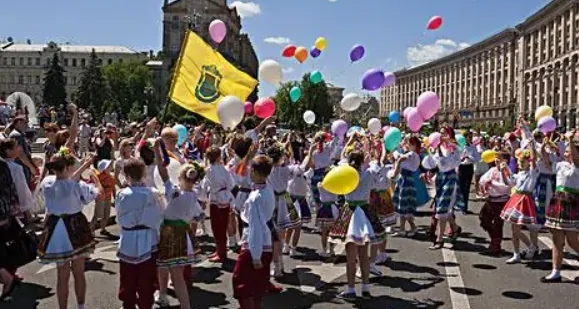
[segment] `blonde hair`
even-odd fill
[[[203,167],[199,163],[195,162],[193,162],[182,165],[179,170],[179,175],[181,178],[186,180],[190,182],[195,182],[201,179],[205,176],[205,171]]]
[[[173,137],[178,136],[178,134],[176,130],[175,129],[166,127],[167,128],[163,128],[161,132],[161,136],[162,138]]]

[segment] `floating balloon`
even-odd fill
[[[347,137],[349,137],[357,133],[360,135],[365,135],[365,133],[364,129],[359,126],[353,126],[349,128],[346,134]]]
[[[388,116],[388,119],[390,123],[396,123],[400,121],[400,112],[396,111],[391,111]]]
[[[538,121],[537,126],[542,133],[545,134],[553,132],[556,129],[557,125],[556,120],[552,117],[548,116],[542,118]]]
[[[269,59],[264,61],[260,64],[259,71],[259,77],[264,81],[273,84],[279,84],[283,78],[283,74],[281,65],[277,62]]]
[[[357,170],[347,164],[342,164],[330,170],[323,179],[321,185],[325,190],[333,194],[340,195],[345,195],[350,193],[356,189],[358,185],[359,181],[359,175]]]
[[[244,108],[245,114],[251,114],[253,111],[253,105],[250,101],[244,103]]]
[[[180,146],[187,140],[188,136],[188,131],[186,127],[180,124],[176,124],[173,128],[177,133],[178,137],[177,145]]]
[[[546,105],[542,105],[537,108],[535,112],[535,120],[538,121],[542,118],[545,117],[552,117],[553,115],[553,111],[551,107]]]
[[[310,55],[312,58],[316,58],[320,56],[321,54],[321,50],[317,49],[316,47],[312,47],[310,50]]]
[[[352,93],[350,93],[345,95],[342,99],[340,103],[341,108],[346,111],[353,111],[359,108],[360,104],[361,106],[362,99],[358,94]]]
[[[440,146],[441,138],[441,134],[438,132],[434,132],[430,134],[428,138],[429,144],[430,147],[434,148],[438,148],[439,144]]]
[[[295,86],[291,88],[289,92],[290,100],[295,103],[295,102],[299,100],[302,95],[302,92],[300,88],[296,86]]]
[[[309,76],[310,82],[315,85],[323,81],[323,77],[320,71],[315,70],[317,71],[312,71]]]
[[[430,30],[435,30],[439,29],[442,25],[443,21],[443,18],[440,16],[433,16],[429,21],[427,25],[427,29]]]
[[[254,105],[254,112],[257,117],[263,119],[273,116],[275,114],[276,106],[275,102],[270,98],[260,98]]]
[[[308,110],[304,112],[303,117],[304,121],[308,124],[314,124],[316,117],[315,113],[313,111],[309,110]]]
[[[384,145],[387,151],[392,151],[397,148],[400,144],[402,140],[402,133],[399,129],[394,127],[390,127],[385,133],[384,136]]]
[[[494,150],[486,150],[481,154],[481,158],[483,162],[488,164],[494,162],[496,159],[497,154],[496,153]]]
[[[306,48],[302,47],[298,47],[295,52],[294,57],[301,63],[302,63],[307,59],[308,55],[308,51]]]
[[[417,100],[417,109],[419,113],[423,120],[428,120],[432,118],[438,111],[441,107],[440,100],[437,94],[431,91],[426,91],[419,96]]]
[[[395,77],[394,73],[390,72],[386,72],[384,73],[385,79],[383,87],[386,87],[394,85],[396,81],[396,77]]]
[[[414,107],[409,107],[411,106],[407,107],[406,107],[403,112],[403,114],[402,114],[404,118],[408,118],[408,112]]]
[[[423,119],[416,108],[411,108],[407,115],[406,121],[409,128],[412,132],[418,132],[420,129],[424,121]]]
[[[331,128],[331,132],[332,132],[334,136],[343,137],[346,133],[348,129],[348,125],[345,121],[340,119],[341,120],[336,120],[332,123]]]
[[[365,49],[364,46],[360,45],[356,45],[354,46],[353,46],[350,52],[350,58],[351,62],[356,62],[362,59],[365,53]]]
[[[209,26],[209,32],[211,37],[214,42],[219,44],[220,43],[225,39],[227,32],[227,28],[224,22],[218,19],[216,19],[211,22]]]
[[[457,134],[456,136],[455,134],[455,138],[459,147],[459,149],[464,149],[464,148],[466,145],[466,140],[465,136],[461,134]]]
[[[386,125],[387,126],[382,127],[381,132],[383,134],[389,130],[390,126]]]
[[[320,37],[316,39],[315,44],[315,48],[316,48],[321,51],[325,50],[327,46],[327,42],[326,38],[322,37]]]
[[[429,145],[429,140],[427,136],[426,135],[423,139],[423,141],[422,141],[425,147],[429,147],[430,143]]]
[[[370,118],[367,125],[368,129],[368,131],[373,134],[378,134],[380,131],[382,126],[380,120],[377,118]]]
[[[384,84],[385,80],[385,76],[383,71],[378,69],[371,69],[367,71],[363,74],[362,81],[362,88],[366,90],[371,91],[379,90]]]
[[[217,114],[221,125],[226,129],[232,129],[236,127],[243,119],[245,112],[244,104],[239,98],[229,95],[222,98],[219,102],[217,106]]]
[[[282,52],[282,56],[288,58],[294,57],[296,51],[296,47],[293,45],[289,45],[285,47]]]

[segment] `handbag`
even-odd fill
[[[11,223],[12,227],[11,227],[14,237],[5,243],[5,248],[8,260],[8,264],[16,268],[23,266],[35,260],[37,256],[37,251],[39,243],[39,238],[33,230],[27,227],[23,226],[22,222],[17,218],[15,218]]]

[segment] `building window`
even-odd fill
[[[173,16],[171,24],[172,29],[174,30],[178,30],[180,27],[180,21],[178,16]]]
[[[86,60],[85,59],[81,59],[80,64],[81,62],[81,66],[83,69],[86,65]]]
[[[51,62],[51,61],[48,57],[46,60],[46,66],[49,67]]]
[[[72,85],[76,85],[77,83],[77,77],[73,76],[72,78],[71,76],[71,83]]]
[[[24,76],[19,76],[18,79],[18,84],[24,84]]]
[[[40,84],[40,76],[36,76],[35,79],[35,84],[38,84],[36,85]]]
[[[27,76],[27,84],[32,84],[32,76]]]
[[[12,57],[11,60],[11,65],[14,66],[16,65],[16,58]]]
[[[113,64],[113,60],[112,59],[108,59],[107,63],[109,64],[107,65],[112,65]]]
[[[27,60],[27,64],[28,66],[32,66],[33,65],[33,61],[32,58],[28,57]]]
[[[24,66],[24,58],[20,57],[19,60],[19,64],[20,66]]]
[[[77,59],[72,59],[72,65],[73,67],[77,67]]]
[[[3,59],[3,65],[6,66],[8,65],[8,59],[9,58],[5,57]]]
[[[69,60],[70,59],[66,58],[64,60],[64,66],[69,66]]]
[[[35,64],[36,66],[40,66],[41,64],[41,58],[36,58],[35,60]]]

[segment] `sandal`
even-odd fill
[[[431,250],[438,250],[442,248],[443,248],[443,242],[436,242],[431,246],[428,248]]]

